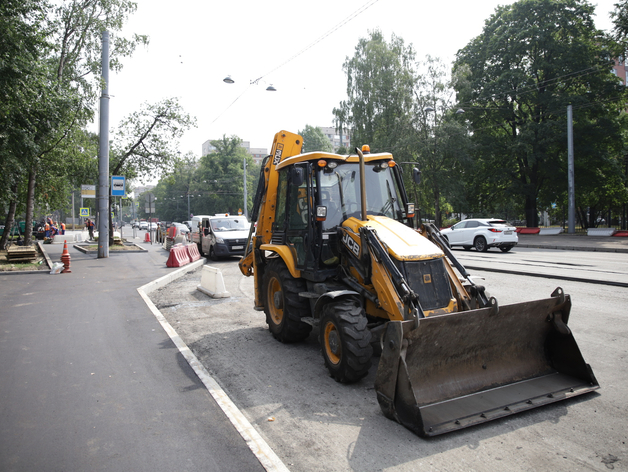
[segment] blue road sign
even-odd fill
[[[125,196],[125,176],[111,176],[111,196]]]

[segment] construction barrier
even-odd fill
[[[518,228],[517,227],[516,232],[522,234],[539,234],[541,230],[539,227],[524,227],[522,228]]]
[[[547,235],[557,235],[563,232],[563,228],[540,228],[540,233],[538,234],[542,236]]]
[[[187,248],[188,254],[191,260],[191,262],[193,262],[200,259],[201,257],[200,252],[199,254],[198,248],[196,244],[189,244],[185,246]]]
[[[590,236],[601,236],[608,237],[612,236],[618,231],[614,228],[588,228],[587,231],[587,235]]]
[[[213,298],[225,298],[230,297],[229,291],[227,293],[222,273],[218,268],[207,266],[203,266],[202,270],[201,285],[197,285],[197,289]]]
[[[180,267],[185,265],[191,262],[188,252],[185,246],[181,245],[174,245],[170,250],[169,257],[166,263],[167,267]]]

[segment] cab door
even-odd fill
[[[203,218],[200,225],[201,229],[200,235],[201,239],[202,253],[205,254],[209,254],[211,243],[211,231],[209,218]]]
[[[273,234],[273,240],[275,244],[285,244],[290,248],[298,269],[302,270],[312,266],[314,259],[312,216],[311,206],[312,198],[310,168],[308,163],[295,165],[279,174],[277,204]]]

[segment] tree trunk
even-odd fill
[[[588,227],[591,228],[596,228],[597,226],[596,217],[597,211],[595,206],[593,207],[589,207],[588,222]]]
[[[536,203],[536,197],[526,196],[525,201],[526,227],[538,227],[538,215]]]
[[[5,221],[5,228],[2,236],[0,239],[0,248],[4,249],[6,247],[8,238],[15,219],[15,213],[17,206],[17,196],[18,184],[14,183],[11,188],[11,192],[13,196],[11,200],[9,205],[9,209]]]
[[[34,210],[36,177],[37,173],[35,164],[33,164],[29,173],[28,182],[26,203],[25,226],[25,233],[24,246],[30,246],[32,243],[32,225]]]
[[[586,216],[586,212],[580,207],[578,207],[576,212],[581,228],[587,229],[588,228]]]
[[[435,214],[434,223],[439,229],[442,225],[441,224],[441,215],[439,202],[440,198],[439,199],[440,195],[438,186],[436,186],[435,185],[433,195],[434,193],[434,206]]]

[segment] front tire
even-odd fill
[[[328,304],[323,307],[320,329],[320,343],[325,364],[332,378],[341,383],[351,383],[356,382],[366,376],[370,367],[373,350],[371,344],[371,334],[367,327],[367,320],[364,310],[358,301],[346,298]]]
[[[215,253],[214,248],[213,246],[210,246],[209,252],[209,256],[210,260],[215,261],[219,260]]]
[[[486,240],[483,236],[478,236],[474,241],[474,246],[477,252],[485,252],[488,250],[488,246]]]
[[[309,303],[306,299],[299,297],[299,293],[307,291],[306,283],[301,279],[294,279],[282,259],[273,259],[268,264],[264,273],[263,282],[264,309],[270,332],[278,340],[285,343],[302,341],[309,336],[312,326],[301,321],[301,318],[310,316],[310,308]]]

